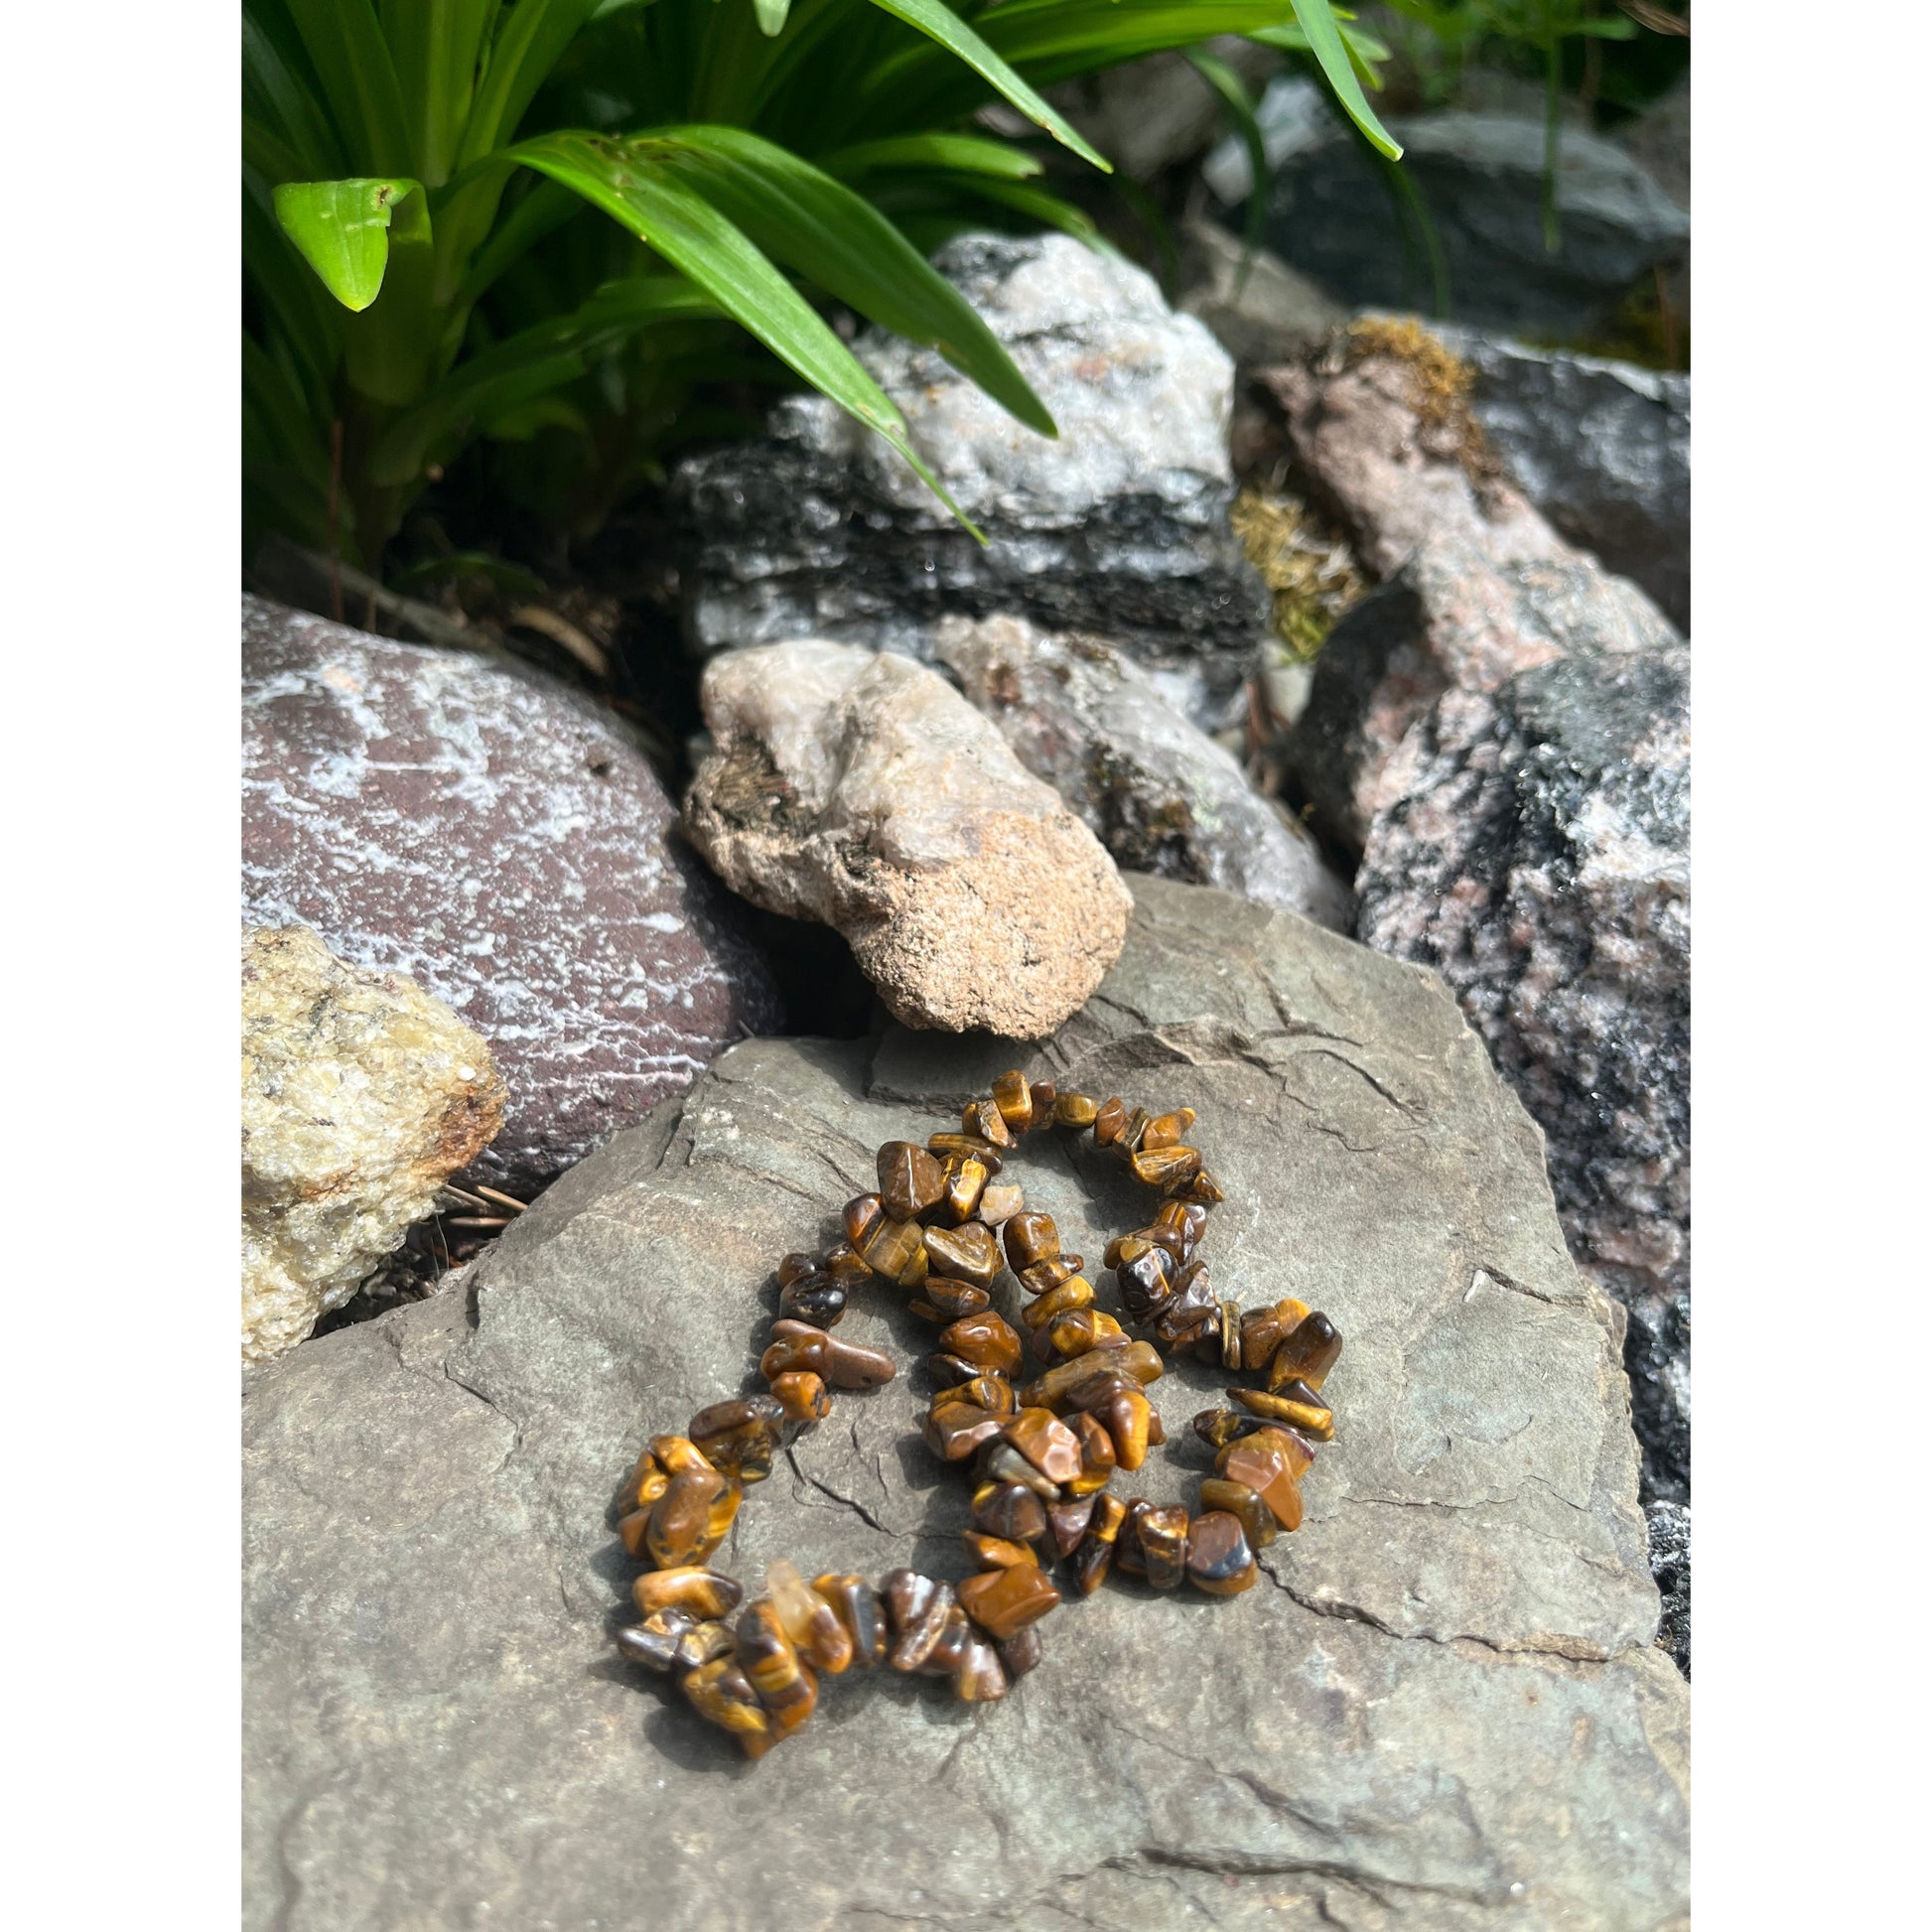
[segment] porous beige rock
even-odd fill
[[[486,1147],[501,1125],[506,1094],[485,1043],[441,1002],[401,975],[350,967],[334,957],[310,928],[242,927],[242,1354],[244,1361],[270,1360],[308,1336],[319,1316],[348,1301],[360,1279],[429,1211],[439,1185]]]
[[[908,1026],[954,1032],[985,1029],[1015,1039],[1042,1037],[1080,1008],[1121,952],[1133,902],[1104,847],[1049,786],[1028,773],[995,728],[937,674],[901,656],[808,638],[729,653],[712,660],[703,678],[703,709],[718,750],[701,767],[684,804],[692,840],[729,885],[759,906],[836,926],[896,1017]]]

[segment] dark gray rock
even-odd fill
[[[1515,483],[1557,530],[1616,573],[1635,581],[1682,630],[1690,628],[1690,378],[1625,363],[1540,350],[1447,326],[1437,332],[1475,371],[1471,410]]]
[[[1247,251],[1241,238],[1211,220],[1198,219],[1182,224],[1177,308],[1200,319],[1240,368],[1249,369],[1290,358],[1319,342],[1346,320],[1346,312],[1306,277],[1291,269],[1266,247]]]
[[[1320,1926],[1656,1929],[1686,1912],[1686,1686],[1660,1651],[1612,1307],[1571,1267],[1552,1211],[1536,1134],[1435,979],[1301,921],[1207,891],[1143,880],[1131,944],[1093,1002],[1030,1062],[1081,1083],[1191,1104],[1229,1193],[1208,1243],[1228,1282],[1325,1304],[1350,1339],[1330,1385],[1342,1422],[1308,1482],[1309,1520],[1269,1552],[1262,1585],[1226,1603],[1116,1585],[1047,1618],[1044,1661],[1001,1707],[959,1707],[938,1684],[851,1676],[827,1683],[816,1722],[758,1767],[609,1650],[607,1628],[632,1574],[605,1524],[611,1487],[646,1435],[745,1385],[769,1314],[773,1258],[829,1234],[839,1200],[869,1182],[878,1140],[920,1131],[1014,1054],[999,1041],[890,1032],[878,1045],[759,1039],[725,1053],[687,1095],[568,1173],[478,1270],[473,1288],[305,1344],[246,1383],[246,1925],[297,1932],[468,1925],[732,1931],[911,1923],[978,1932],[1113,1923],[1280,1932]],[[774,1557],[871,1574],[913,1561],[959,1577],[965,1498],[915,1441],[924,1375],[911,1371],[806,1434],[742,1511],[725,1567],[755,1580]],[[1042,1148],[1008,1170],[1088,1254],[1146,1204],[1111,1166]],[[1190,1364],[1154,1387],[1174,1441],[1136,1481],[1149,1496],[1190,1495],[1203,1465],[1174,1427],[1226,1378]],[[885,1293],[862,1296],[840,1332],[912,1356],[928,1332]]]
[[[1227,447],[1233,366],[1200,322],[1170,312],[1150,276],[1064,237],[963,236],[935,258],[1002,339],[1058,425],[1057,442],[1025,428],[935,354],[874,330],[860,336],[854,350],[906,415],[913,441],[990,543],[979,545],[883,442],[820,396],[790,398],[773,413],[768,437],[689,460],[674,476],[688,633],[700,652],[814,635],[931,659],[931,626],[944,615],[1020,614],[1047,626],[1087,628],[1115,639],[1157,672],[1196,717],[1217,722],[1256,665],[1269,621],[1268,596],[1227,523],[1234,487]]]
[[[1691,1509],[1683,1502],[1655,1501],[1646,1510],[1650,1533],[1650,1564],[1663,1606],[1658,1644],[1669,1652],[1688,1680],[1691,1670]]]
[[[1556,339],[1586,336],[1601,325],[1640,277],[1684,252],[1691,220],[1629,154],[1611,142],[1576,128],[1563,129],[1558,174],[1560,247],[1554,255],[1545,249],[1542,209],[1545,131],[1540,117],[1447,111],[1389,121],[1405,151],[1402,168],[1433,221],[1448,277],[1448,316],[1470,325]],[[1284,126],[1271,191],[1267,241],[1282,259],[1349,307],[1427,309],[1434,297],[1426,257],[1392,194],[1387,173],[1326,107],[1306,106]]]
[[[313,926],[343,961],[408,975],[486,1039],[510,1093],[501,1133],[470,1172],[513,1191],[538,1187],[690,1081],[724,1043],[777,1024],[781,1009],[764,964],[742,934],[742,911],[677,836],[675,809],[637,749],[593,706],[543,674],[455,651],[401,644],[250,598],[243,598],[243,913],[253,924]]]
[[[1049,97],[1118,171],[1134,181],[1144,182],[1201,153],[1218,139],[1226,123],[1226,107],[1182,52],[1166,52],[1073,80],[1049,90]],[[1253,89],[1279,61],[1279,55],[1238,35],[1216,35],[1205,42],[1205,50],[1232,69]]]
[[[1352,924],[1353,901],[1305,828],[1255,791],[1232,756],[1181,716],[1145,673],[1099,638],[1042,633],[1019,619],[947,620],[939,626],[937,650],[974,705],[993,721],[1027,769],[1052,786],[1125,868],[1218,888],[1340,930]]]

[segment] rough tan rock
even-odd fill
[[[714,658],[703,679],[703,705],[718,751],[700,769],[684,804],[692,840],[735,891],[772,911],[827,922],[841,931],[896,1018],[912,1027],[958,1032],[982,1028],[1013,1038],[1040,1038],[1079,1009],[1121,952],[1133,902],[1103,846],[1049,787],[1028,773],[993,726],[937,674],[895,654],[806,638]]]
[[[242,1355],[245,1362],[271,1359],[307,1337],[320,1315],[345,1303],[359,1281],[429,1209],[441,1182],[480,1154],[501,1126],[506,1095],[485,1043],[442,1003],[400,975],[345,966],[308,927],[242,929]]]

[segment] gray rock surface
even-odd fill
[[[687,630],[700,652],[815,635],[930,658],[930,627],[941,616],[1010,613],[1108,634],[1165,675],[1193,713],[1218,719],[1254,666],[1268,623],[1268,599],[1227,523],[1235,486],[1227,455],[1233,365],[1200,322],[1169,311],[1152,277],[1061,235],[1035,237],[962,236],[934,257],[1005,344],[1059,427],[1056,441],[1025,428],[935,354],[878,331],[862,333],[853,349],[907,416],[912,440],[990,542],[982,548],[885,444],[820,396],[791,397],[772,414],[769,436],[687,461],[674,476]]]
[[[1289,358],[1319,342],[1346,319],[1346,311],[1309,279],[1290,268],[1268,248],[1246,251],[1242,239],[1211,220],[1196,219],[1181,226],[1179,309],[1200,319],[1240,368],[1252,368]]]
[[[1219,137],[1228,112],[1220,98],[1180,52],[1166,52],[1087,75],[1050,90],[1049,97],[1069,116],[1081,133],[1129,179],[1143,183],[1203,151]],[[1280,60],[1273,51],[1237,35],[1219,35],[1208,38],[1204,49],[1235,71],[1252,89]]]
[[[1132,902],[1104,847],[1049,786],[1029,774],[1002,738],[937,672],[897,655],[819,640],[798,640],[719,655],[705,669],[701,697],[716,750],[697,771],[684,806],[692,840],[733,889],[770,911],[836,926],[895,1017],[911,1026],[1040,1038],[1079,1009],[1120,953]]]
[[[1638,584],[1681,630],[1690,628],[1690,375],[1541,349],[1445,326],[1437,332],[1476,371],[1470,409],[1516,484],[1561,534],[1598,559],[1605,568]]]
[[[1389,130],[1405,148],[1402,168],[1431,216],[1448,272],[1449,317],[1476,326],[1560,340],[1587,335],[1603,323],[1639,277],[1684,252],[1691,219],[1626,151],[1577,127],[1563,130],[1559,171],[1560,249],[1553,255],[1544,246],[1542,207],[1545,130],[1540,116],[1449,111],[1389,119]],[[1424,252],[1406,231],[1385,176],[1329,108],[1297,95],[1297,111],[1280,116],[1269,215],[1268,241],[1283,260],[1351,308],[1427,308],[1433,295]]]
[[[740,911],[677,837],[675,811],[640,753],[599,710],[544,675],[456,652],[397,643],[251,598],[243,598],[243,913],[256,924],[310,924],[345,962],[404,974],[445,1003],[487,1041],[510,1092],[504,1127],[473,1173],[512,1191],[539,1186],[688,1082],[722,1044],[779,1021],[779,1003],[765,967],[740,933]]]
[[[1342,930],[1353,922],[1349,890],[1331,873],[1310,833],[1252,789],[1235,758],[1182,717],[1145,673],[1100,638],[1041,632],[1021,619],[943,620],[936,636],[939,659],[958,677],[967,697],[997,726],[1026,768],[1054,787],[1124,868],[1217,888]]]
[[[1086,1085],[1188,1103],[1229,1190],[1207,1250],[1250,1298],[1290,1291],[1326,1306],[1350,1339],[1330,1386],[1341,1423],[1307,1483],[1308,1521],[1267,1553],[1262,1585],[1229,1602],[1114,1585],[1046,1620],[1044,1662],[1002,1706],[969,1711],[933,1684],[838,1679],[810,1727],[754,1767],[664,1689],[615,1661],[605,1631],[632,1573],[605,1523],[611,1489],[646,1435],[745,1385],[769,1313],[774,1257],[828,1237],[839,1200],[869,1183],[880,1139],[919,1131],[1014,1056],[1003,1042],[892,1032],[879,1043],[752,1040],[722,1056],[688,1094],[567,1174],[481,1265],[473,1288],[311,1342],[246,1383],[246,1923],[252,1932],[630,1926],[673,1932],[917,1925],[962,1932],[1062,1932],[1093,1923],[1270,1932],[1308,1928],[1678,1928],[1686,1924],[1686,1686],[1659,1649],[1612,1308],[1568,1262],[1541,1169],[1540,1139],[1434,978],[1295,919],[1204,890],[1143,880],[1132,942],[1096,998],[1031,1063]],[[725,1567],[754,1578],[775,1557],[875,1574],[910,1561],[958,1576],[965,1496],[915,1442],[924,1373],[911,1369],[803,1438],[742,1511]],[[1146,1204],[1115,1168],[1040,1150],[1011,1170],[1089,1254]],[[921,1353],[926,1332],[884,1293],[861,1297],[840,1334]],[[1202,1465],[1180,1429],[1140,1479],[1148,1495],[1191,1495]],[[1191,1364],[1154,1386],[1172,1429],[1225,1379]]]

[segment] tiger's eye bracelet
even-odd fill
[[[631,1592],[642,1620],[616,1634],[623,1656],[678,1679],[689,1702],[756,1758],[803,1725],[817,1706],[819,1677],[858,1667],[948,1677],[961,1701],[996,1701],[1041,1657],[1038,1621],[1063,1600],[1051,1565],[1078,1595],[1092,1594],[1115,1568],[1164,1590],[1187,1581],[1208,1594],[1234,1595],[1256,1583],[1256,1551],[1302,1522],[1301,1481],[1334,1422],[1319,1392],[1343,1345],[1328,1316],[1291,1298],[1248,1312],[1213,1295],[1198,1246],[1221,1189],[1184,1139],[1196,1116],[1187,1107],[1159,1115],[1027,1080],[1015,1070],[963,1109],[962,1132],[879,1149],[879,1189],[845,1204],[844,1238],[822,1257],[790,1253],[778,1264],[779,1313],[759,1365],[769,1392],[716,1403],[694,1415],[683,1436],[654,1436],[618,1495],[618,1533],[630,1556],[649,1564]],[[875,1277],[912,1291],[911,1311],[940,1326],[924,1441],[943,1461],[972,1466],[972,1526],[963,1537],[976,1571],[957,1586],[900,1568],[873,1587],[857,1575],[804,1576],[784,1560],[767,1568],[764,1594],[745,1603],[740,1583],[707,1565],[732,1527],[747,1484],[765,1478],[787,1433],[830,1415],[830,1388],[870,1389],[895,1376],[892,1358],[833,1336],[852,1292]],[[1091,1134],[1166,1198],[1150,1225],[1112,1241],[1104,1256],[1138,1339],[1098,1307],[1080,1255],[1062,1253],[1055,1223],[996,1176],[1021,1138],[1047,1126]],[[1264,1375],[1265,1387],[1229,1387],[1231,1406],[1197,1414],[1193,1429],[1217,1453],[1196,1513],[1110,1493],[1115,1470],[1134,1472],[1166,1434],[1145,1390],[1163,1373],[1162,1350]],[[1022,1312],[1043,1372],[1016,1390],[1023,1339],[990,1305],[1001,1269],[1011,1268],[1031,1301]]]

